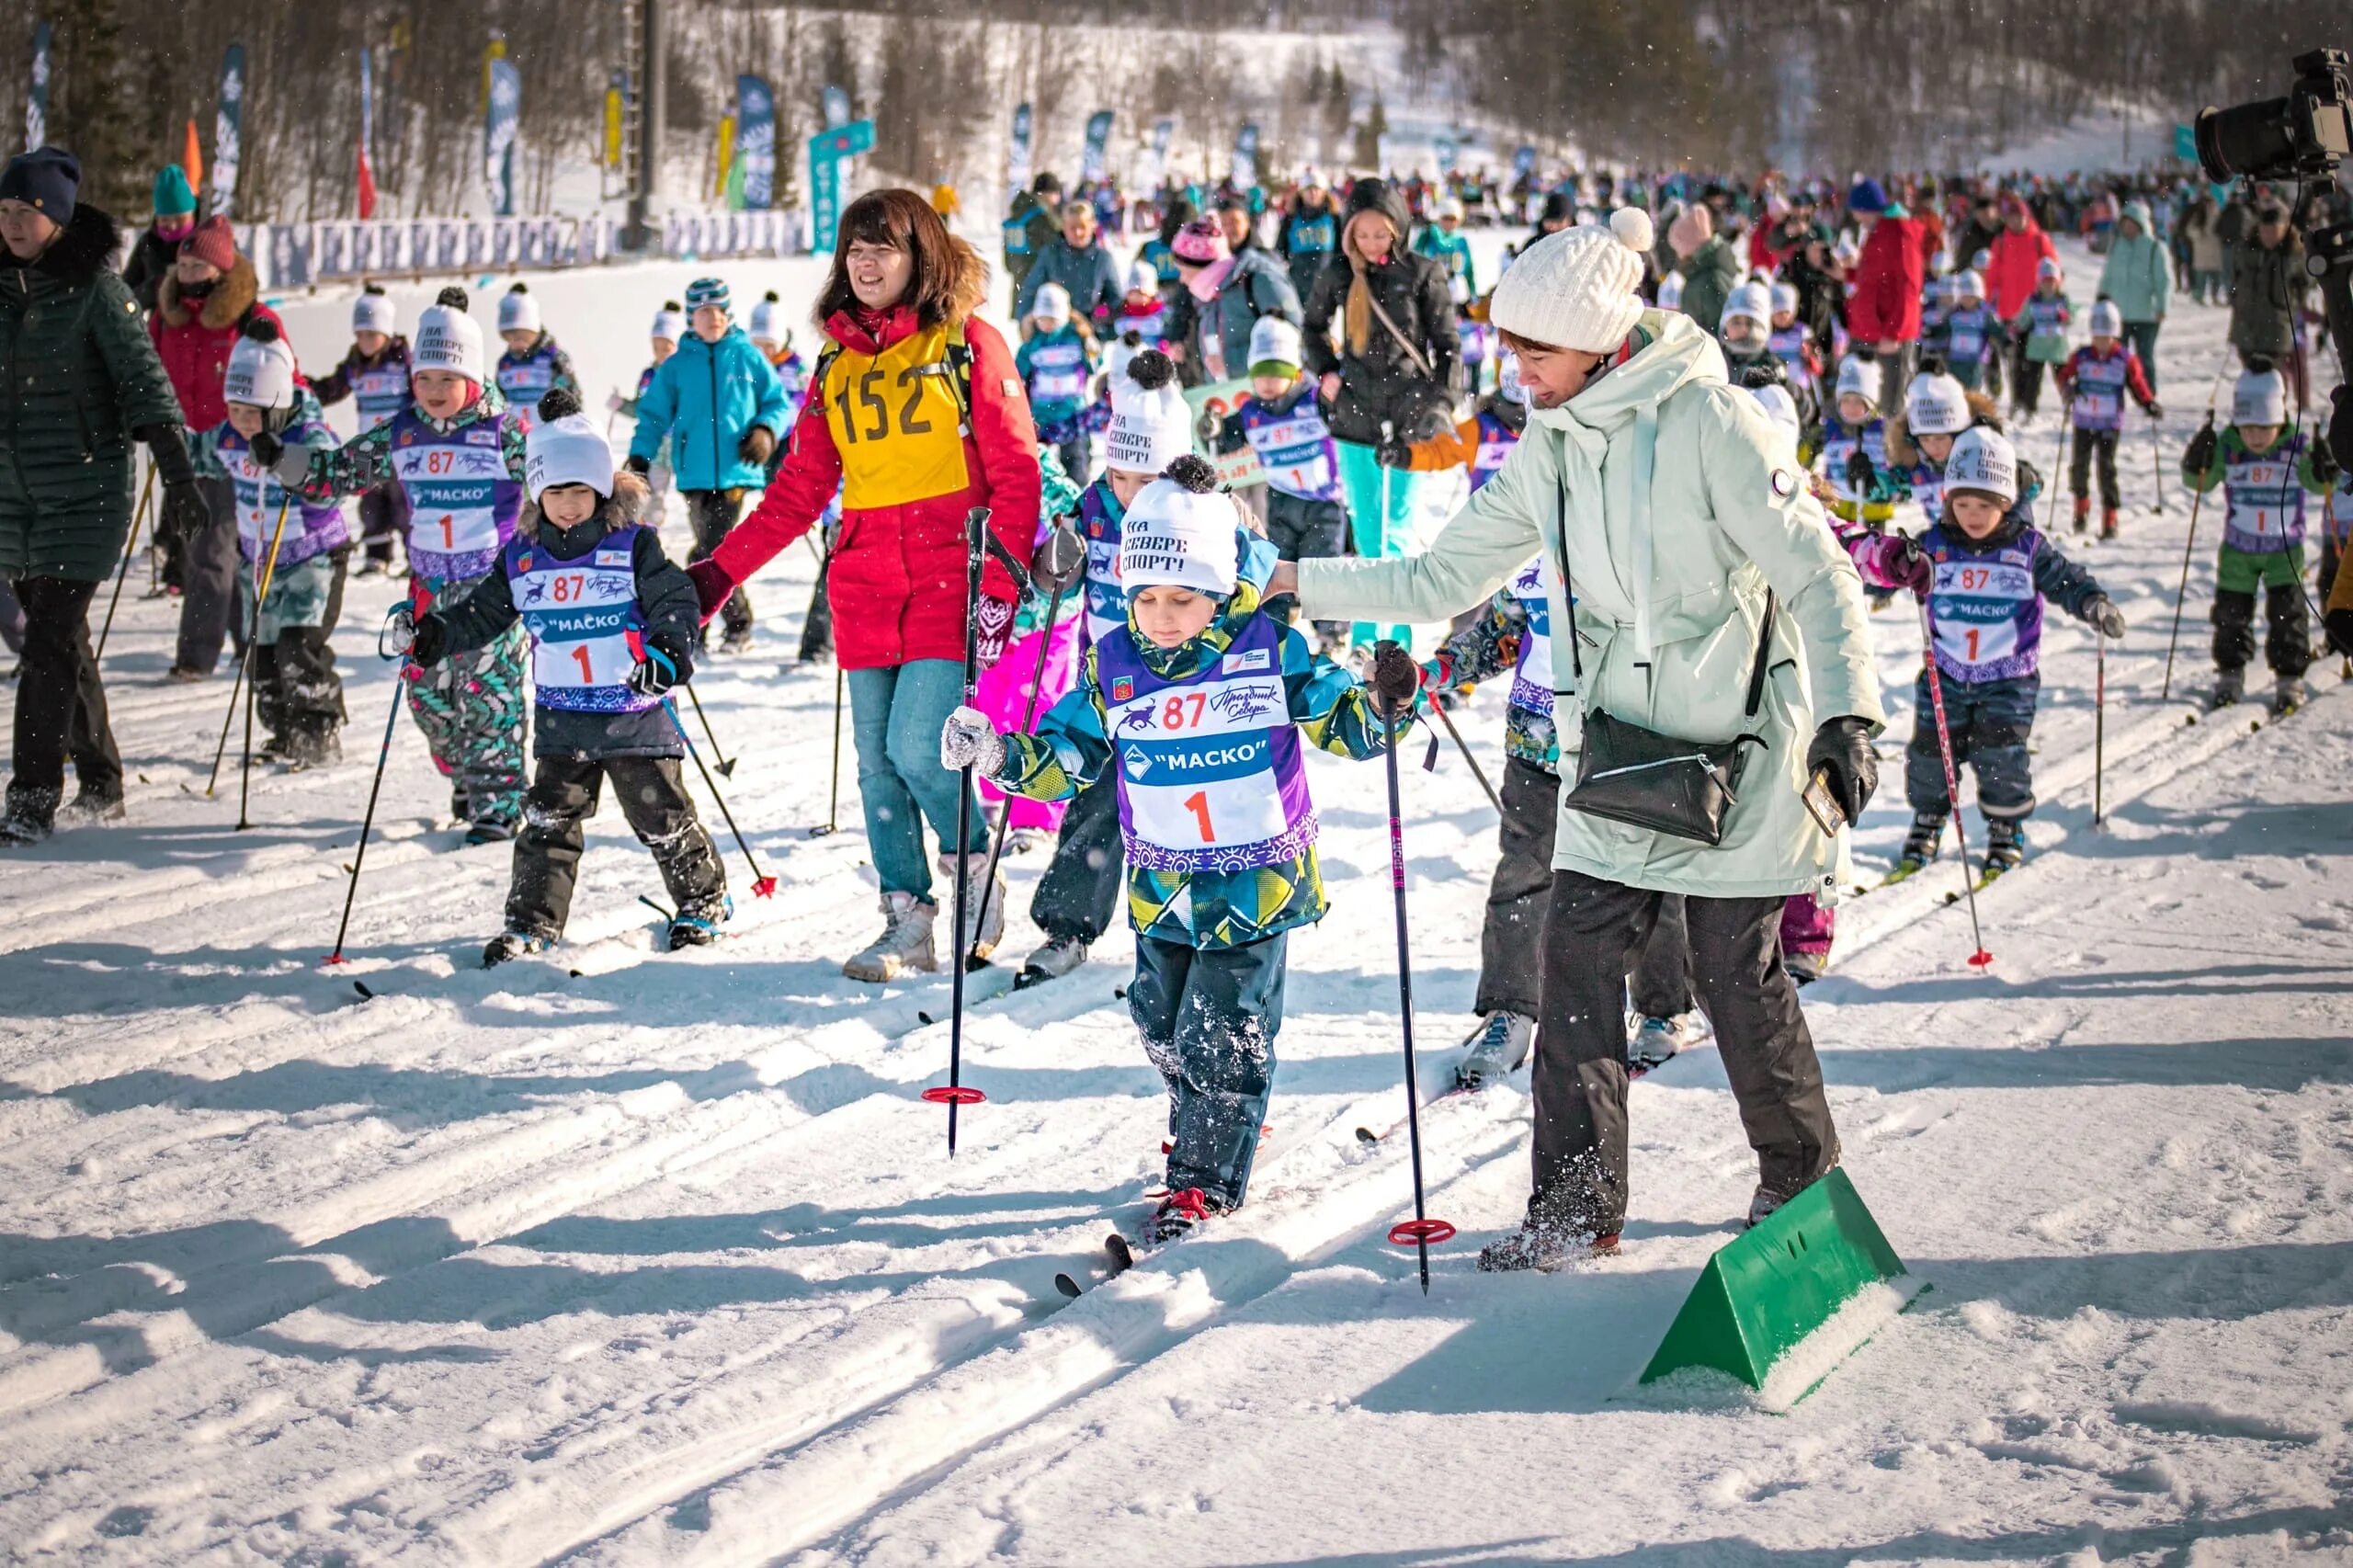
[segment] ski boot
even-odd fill
[[[885,893],[881,901],[887,926],[874,941],[845,961],[841,971],[847,979],[881,983],[908,971],[933,972],[938,968],[934,945],[934,927],[938,907],[903,892]]]
[[[1529,1058],[1536,1026],[1534,1018],[1522,1014],[1501,1009],[1487,1013],[1479,1026],[1466,1040],[1467,1053],[1455,1070],[1456,1087],[1474,1092],[1517,1070]]]
[[[1688,1013],[1670,1017],[1635,1017],[1631,1029],[1626,1059],[1629,1071],[1638,1075],[1648,1073],[1671,1059],[1686,1046],[1703,1037],[1704,1031]]]
[[[2104,541],[2112,540],[2119,537],[2119,510],[2114,507],[2104,508],[2099,532],[2099,539]]]
[[[62,809],[63,813],[80,824],[91,825],[127,820],[127,812],[123,792],[119,785],[110,790],[83,785]]]
[[[1919,872],[1937,856],[1947,819],[1942,815],[1920,812],[1915,815],[1895,865],[1879,884],[1883,887],[1898,883]]]
[[[520,824],[517,820],[501,816],[488,816],[471,822],[463,837],[463,844],[469,847],[512,841],[517,835]]]
[[[1828,955],[1824,952],[1797,950],[1784,949],[1783,969],[1795,985],[1802,987],[1819,980],[1826,971]]]
[[[483,968],[489,969],[520,957],[547,950],[554,945],[555,938],[544,935],[509,929],[491,940],[483,950]]]
[[[1004,936],[1007,893],[1001,873],[991,878],[988,855],[977,852],[968,858],[965,871],[965,906],[971,926],[967,933],[972,956],[980,961],[988,959]],[[944,879],[957,876],[956,858],[952,852],[938,858],[938,868]]]
[[[2245,667],[2218,668],[2209,704],[2211,709],[2217,710],[2234,706],[2245,697]]]
[[[718,650],[722,654],[733,655],[745,652],[750,648],[753,638],[753,629],[750,623],[739,626],[728,627],[722,632]]]
[[[717,940],[721,924],[732,917],[732,899],[722,896],[714,901],[706,901],[681,908],[670,922],[667,932],[668,950],[675,952],[686,948],[710,946]]]
[[[2074,498],[2073,516],[2073,531],[2078,535],[2086,534],[2089,528],[2090,496],[2079,494]]]
[[[300,772],[341,762],[342,758],[338,727],[331,724],[323,726],[303,724],[292,727],[278,737],[278,754],[289,772]]]
[[[1198,1187],[1171,1190],[1165,1196],[1147,1226],[1146,1241],[1155,1246],[1180,1240],[1192,1233],[1211,1218],[1225,1211],[1212,1203]]]
[[[2275,717],[2285,717],[2294,712],[2308,700],[2308,689],[2302,676],[2283,675],[2277,677],[2272,706]]]
[[[1555,1271],[1585,1256],[1608,1256],[1619,1251],[1620,1232],[1601,1232],[1588,1225],[1540,1217],[1531,1210],[1517,1230],[1483,1247],[1476,1264],[1480,1272]]]
[[[1074,936],[1050,936],[1049,939],[1028,957],[1015,980],[1017,990],[1070,974],[1086,962],[1091,945],[1086,938]]]
[[[61,791],[56,790],[20,788],[12,783],[6,792],[6,813],[0,813],[0,847],[42,843],[52,835]]]
[[[1987,883],[2022,863],[2026,851],[2026,833],[2023,819],[1995,817],[1987,820],[1987,841],[1982,881]]]

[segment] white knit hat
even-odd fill
[[[1587,353],[1606,353],[1619,348],[1644,308],[1636,291],[1644,276],[1643,255],[1651,249],[1655,234],[1648,214],[1637,208],[1622,208],[1612,213],[1608,228],[1579,224],[1539,239],[1521,254],[1494,290],[1489,318],[1496,327],[1526,341]]]
[[[1959,490],[1983,492],[1997,497],[2006,508],[2015,504],[2018,495],[2016,450],[2006,437],[1987,426],[1975,425],[1957,437],[1947,463],[1945,476],[1947,496]]]
[[[2063,270],[2058,260],[2052,256],[2044,256],[2038,262],[2036,275],[2038,283],[2044,281],[2056,281],[2063,278]]]
[[[675,344],[681,340],[686,324],[684,312],[674,304],[666,302],[654,316],[649,332],[649,337],[668,341]]]
[[[1158,474],[1193,449],[1191,415],[1180,391],[1174,383],[1172,363],[1156,350],[1147,350],[1134,357],[1125,372],[1110,381],[1112,415],[1105,436],[1105,466],[1132,472]]]
[[[2235,381],[2232,407],[2232,423],[2242,426],[2279,426],[2287,423],[2287,387],[2283,377],[2276,370],[2244,372]]]
[[[1972,420],[1964,387],[1955,377],[1942,373],[1916,376],[1910,383],[1906,395],[1905,415],[1912,436],[1955,435],[1967,428]]]
[[[290,408],[294,404],[295,359],[289,345],[278,335],[275,322],[258,317],[233,344],[222,380],[225,401],[267,409]],[[253,335],[255,328],[267,329],[266,336]]]
[[[747,332],[752,339],[771,342],[783,342],[790,335],[777,292],[769,290],[750,312]]]
[[[1770,288],[1762,282],[1749,281],[1728,291],[1720,318],[1719,331],[1734,317],[1744,317],[1756,322],[1760,328],[1768,328],[1773,309]]]
[[[1793,437],[1802,430],[1799,413],[1793,399],[1785,387],[1778,384],[1766,383],[1748,390],[1769,419],[1787,429]]]
[[[2089,331],[2093,336],[2120,337],[2122,334],[2122,320],[2119,307],[2113,301],[2101,301],[2095,303],[2089,316]]]
[[[1663,277],[1658,286],[1656,301],[1659,309],[1665,312],[1672,312],[1680,310],[1684,283],[1682,276],[1679,272],[1668,271]]]
[[[1072,312],[1072,301],[1068,290],[1059,283],[1047,282],[1040,288],[1034,297],[1029,314],[1030,318],[1052,322],[1063,322],[1070,319]]]
[[[1984,299],[1986,294],[1983,277],[1974,269],[1965,269],[1955,276],[1952,281],[1953,296],[1957,299]]]
[[[1158,271],[1150,261],[1140,257],[1129,266],[1124,287],[1127,292],[1141,292],[1150,295],[1156,295],[1161,285]]]
[[[1131,598],[1147,587],[1171,585],[1221,597],[1233,592],[1238,570],[1237,513],[1232,501],[1213,488],[1202,493],[1169,477],[1148,483],[1126,512],[1121,524],[1120,582]]]
[[[497,312],[497,329],[502,334],[511,331],[540,331],[541,324],[538,300],[529,292],[526,285],[518,282],[500,298]]]
[[[1793,283],[1777,282],[1771,286],[1770,300],[1772,311],[1777,314],[1785,312],[1794,312],[1800,305],[1800,294]]]
[[[1247,364],[1254,368],[1262,364],[1277,364],[1296,369],[1302,364],[1302,341],[1300,329],[1279,315],[1269,314],[1258,318],[1253,324],[1248,347]]]
[[[1835,396],[1859,395],[1875,407],[1879,404],[1881,384],[1881,369],[1877,361],[1864,359],[1850,355],[1840,363],[1835,391]]]
[[[426,370],[451,370],[478,384],[483,382],[483,343],[482,331],[461,304],[437,303],[421,312],[412,360],[412,373]]]
[[[392,301],[378,287],[371,285],[354,300],[351,325],[354,332],[372,332],[390,336],[395,332],[397,318]]]
[[[603,497],[611,494],[614,469],[611,449],[602,431],[583,414],[574,413],[559,418],[538,420],[529,431],[526,443],[526,486],[534,503],[547,488],[575,484],[586,484]]]

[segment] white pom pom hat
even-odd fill
[[[2014,447],[2006,437],[1984,426],[1972,426],[1957,437],[1948,460],[1945,476],[1947,494],[1961,489],[1993,494],[2006,507],[2016,504],[2018,490],[2017,460]]]
[[[1618,348],[1639,318],[1644,306],[1636,291],[1644,277],[1644,256],[1655,241],[1649,214],[1637,208],[1622,208],[1612,213],[1608,229],[1581,223],[1540,239],[1520,255],[1495,289],[1489,317],[1498,328],[1526,341],[1587,353],[1608,353]]]

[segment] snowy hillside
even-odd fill
[[[2202,515],[2172,702],[2156,697],[2190,507],[2168,469],[2224,364],[2222,312],[2184,305],[2165,325],[2164,452],[2128,434],[2124,539],[2077,552],[2131,620],[2108,665],[2103,828],[2092,825],[2094,642],[2054,614],[2036,737],[2035,855],[1980,901],[1994,968],[1975,973],[1952,862],[1845,907],[1834,975],[1805,994],[1854,1183],[1928,1293],[1788,1415],[1637,1398],[1631,1386],[1703,1262],[1734,1235],[1755,1171],[1713,1051],[1688,1051],[1633,1090],[1632,1215],[1621,1256],[1545,1278],[1478,1275],[1475,1251],[1517,1220],[1528,1182],[1526,1076],[1427,1116],[1432,1211],[1458,1223],[1427,1300],[1383,1232],[1411,1208],[1403,1137],[1359,1141],[1403,1118],[1381,767],[1313,758],[1334,914],[1296,940],[1267,1149],[1248,1209],[1072,1302],[1050,1283],[1142,1213],[1164,1127],[1161,1088],[1127,1021],[1123,933],[1072,977],[1013,998],[984,980],[964,1068],[991,1101],[966,1112],[955,1161],[920,1090],[945,1076],[947,983],[850,987],[837,961],[876,922],[862,835],[806,836],[827,812],[834,672],[789,665],[814,562],[792,551],[754,583],[756,648],[695,679],[735,769],[729,797],[779,894],[756,901],[731,851],[738,919],[719,948],[656,953],[651,864],[610,807],[593,824],[568,946],[486,973],[473,957],[497,926],[509,850],[456,847],[442,785],[402,717],[344,970],[322,971],[393,683],[371,648],[391,586],[355,583],[337,640],[353,715],[341,767],[256,778],[252,832],[199,791],[229,683],[169,687],[170,602],[128,598],[107,657],[131,818],[0,858],[0,1534],[10,1561],[95,1562],[1119,1564],[2251,1562],[2353,1558],[2345,1482],[2353,1381],[2353,697],[2326,661],[2307,710],[2251,733],[2246,710],[2197,723],[2215,517]],[[1457,757],[1426,774],[1406,746],[1405,844],[1426,1088],[1443,1083],[1471,1006],[1495,819]],[[592,395],[634,383],[645,317],[699,267],[666,264],[533,280]],[[1858,858],[1870,877],[1896,850],[1918,626],[1899,604],[1871,620],[1893,718]],[[286,312],[305,364],[339,351],[347,302],[326,294]],[[773,285],[798,309],[817,277],[806,264],[718,266],[743,301]],[[1499,692],[1457,716],[1490,771],[1501,766]],[[2047,468],[2059,434],[2048,412],[2022,449]],[[1018,918],[1043,862],[1009,859]]]

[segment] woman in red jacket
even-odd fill
[[[965,877],[984,955],[1002,935],[1003,889],[984,887],[987,829],[975,812],[970,860],[957,867],[959,776],[940,766],[938,733],[961,699],[966,601],[965,517],[975,506],[991,508],[990,530],[1017,560],[1028,562],[1039,523],[1040,480],[1033,420],[1007,346],[974,312],[986,295],[986,266],[915,191],[891,188],[861,197],[842,214],[831,275],[812,315],[825,337],[786,453],[759,506],[708,560],[692,567],[707,620],[742,582],[813,527],[840,484],[844,513],[826,578],[839,661],[848,680],[865,824],[887,924],[881,937],[844,963],[846,976],[875,983],[935,967],[933,871],[925,853],[924,818],[940,840],[942,875]],[[1012,626],[1017,592],[1002,564],[988,562],[977,612],[983,664],[994,663]]]
[[[222,381],[230,354],[248,321],[258,317],[278,321],[271,308],[258,301],[257,278],[250,260],[238,254],[229,222],[215,214],[181,240],[172,270],[162,278],[147,325],[179,403],[190,438],[221,425],[227,416]],[[176,657],[167,676],[176,681],[200,681],[212,675],[230,629],[239,558],[233,502],[226,479],[201,479],[212,520],[200,535],[169,543],[181,551],[180,584],[184,594]]]

